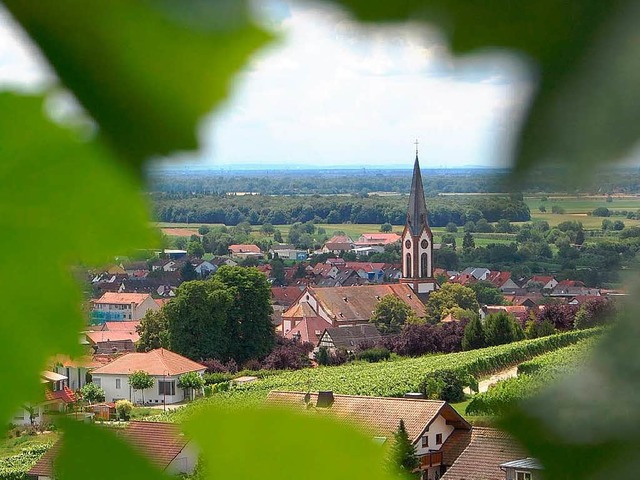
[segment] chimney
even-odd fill
[[[409,399],[425,399],[426,397],[424,393],[416,392],[408,392],[404,394],[404,398]]]
[[[316,407],[321,408],[325,408],[329,407],[333,404],[334,400],[334,396],[332,391],[319,391],[318,393]]]

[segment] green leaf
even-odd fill
[[[23,401],[42,399],[42,386],[39,381],[39,372],[45,368],[47,359],[58,353],[81,354],[78,333],[86,323],[81,312],[81,298],[79,286],[73,278],[69,265],[107,263],[116,254],[129,252],[132,247],[150,247],[156,241],[156,235],[147,225],[148,211],[139,194],[140,185],[113,161],[106,149],[96,142],[82,141],[77,133],[54,124],[44,118],[42,98],[18,96],[0,92],[0,111],[13,113],[0,115],[0,245],[2,272],[0,276],[0,289],[6,297],[0,328],[3,347],[0,351],[0,364],[11,367],[3,369],[4,381],[10,386],[0,398],[0,418],[9,419]]]
[[[249,55],[271,37],[250,23],[246,14],[245,2],[219,0],[205,4],[193,0],[182,3],[120,0],[66,0],[31,2],[3,0],[7,7],[38,45],[63,82],[98,123],[103,134],[123,156],[139,166],[147,158],[197,148],[196,126],[199,119],[226,96],[232,75],[243,66]]]
[[[384,450],[369,437],[361,433],[351,426],[315,412],[297,413],[285,410],[269,409],[243,409],[237,408],[217,409],[209,408],[200,410],[185,423],[185,430],[201,448],[208,478],[246,479],[256,477],[256,471],[264,472],[266,478],[296,478],[303,477],[307,480],[349,479],[388,480],[392,478],[383,467]]]
[[[148,459],[141,455],[129,444],[116,436],[115,432],[108,428],[89,425],[73,421],[67,421],[63,423],[65,433],[62,442],[62,446],[54,464],[54,469],[59,480],[113,480],[114,476],[121,480],[160,480],[172,478],[159,471]]]
[[[637,380],[640,374],[640,352],[637,346],[640,328],[634,313],[637,309],[627,308],[613,328],[598,344],[582,367],[574,373],[561,379],[538,396],[522,403],[515,411],[502,420],[501,425],[516,436],[532,455],[540,459],[544,464],[547,478],[581,478],[585,479],[626,478],[636,478],[640,463],[637,454],[640,443],[640,399],[637,388]]]
[[[360,19],[368,21],[421,20],[437,24],[449,37],[452,51],[462,54],[492,47],[508,48],[524,54],[532,61],[539,77],[534,99],[527,113],[515,158],[516,168],[523,170],[545,161],[558,163],[594,165],[599,162],[612,161],[627,153],[640,136],[640,64],[640,45],[636,40],[637,25],[640,18],[640,3],[625,0],[603,1],[598,0],[514,2],[510,0],[498,0],[493,2],[428,0],[409,0],[393,2],[372,2],[365,0],[335,0],[353,11]],[[586,174],[588,170],[572,170],[572,176]]]

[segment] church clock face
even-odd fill
[[[405,245],[405,246],[407,249],[411,248],[411,242],[410,240],[406,240]]]
[[[421,242],[421,248],[426,249],[428,248],[428,244],[429,245],[427,240],[425,239],[424,238]]]

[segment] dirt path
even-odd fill
[[[489,388],[491,386],[502,380],[515,377],[517,376],[517,366],[513,366],[508,369],[500,371],[494,374],[488,378],[479,381],[479,392],[486,392]],[[469,390],[471,389],[466,388],[464,393],[471,394],[473,393]]]

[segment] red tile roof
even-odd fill
[[[446,402],[437,400],[423,400],[400,398],[345,395],[333,394],[334,402],[327,408],[316,407],[318,394],[311,392],[309,404],[313,407],[308,409],[303,399],[307,393],[301,392],[287,392],[271,391],[267,398],[267,402],[273,405],[297,407],[310,413],[332,415],[348,421],[353,422],[367,433],[373,436],[384,436],[392,438],[393,433],[397,431],[400,419],[404,420],[405,426],[410,439],[414,442],[421,436],[426,426],[440,414],[448,421],[456,423],[456,428],[470,429],[470,425]]]
[[[290,287],[271,287],[271,293],[273,302],[285,306],[289,306],[295,302],[302,294],[303,290],[296,286]]]
[[[136,449],[162,470],[165,470],[185,447],[189,441],[180,431],[178,425],[174,423],[132,421],[125,429],[115,429],[116,434],[120,435]],[[53,477],[53,463],[61,448],[63,439],[53,445],[36,463],[27,473],[33,476]]]
[[[159,376],[166,375],[179,375],[187,372],[205,370],[206,367],[178,354],[162,348],[143,353],[129,353],[122,356],[110,363],[93,371],[92,374],[114,374],[127,375],[138,370],[142,370],[151,375]]]
[[[514,439],[507,434],[499,430],[491,428],[474,427],[472,431],[471,442],[443,476],[441,480],[505,480],[505,473],[499,467],[502,463],[526,457],[526,452]]]
[[[102,330],[111,332],[116,331],[135,332],[137,327],[140,323],[140,321],[112,321],[114,322],[106,321],[102,326]]]
[[[509,272],[495,271],[491,271],[487,279],[487,281],[491,282],[494,286],[498,287],[498,288],[505,284],[511,277],[511,273]]]
[[[305,318],[314,317],[318,316],[317,312],[313,309],[309,303],[305,302],[301,302],[293,305],[287,310],[281,314],[283,318],[291,318],[300,319]]]
[[[364,322],[369,320],[379,300],[387,295],[395,295],[410,307],[418,317],[426,316],[425,306],[409,286],[402,284],[382,284],[380,285],[371,285],[321,288],[310,287],[309,291],[331,318],[338,322],[352,322],[357,321]]]
[[[47,401],[56,400],[60,400],[66,403],[74,403],[77,399],[75,394],[68,386],[64,386],[62,390],[55,391],[51,391],[47,389],[45,391],[45,397]]]
[[[125,304],[129,305],[133,303],[134,304],[139,305],[143,302],[148,298],[150,298],[150,295],[145,293],[126,293],[106,292],[98,299],[93,301],[93,303],[98,304]]]
[[[125,331],[117,330],[115,331],[104,331],[86,332],[85,334],[88,340],[93,344],[105,342],[115,342],[131,340],[134,343],[138,341],[140,337],[136,331]]]
[[[332,328],[332,325],[324,319],[320,317],[315,316],[313,317],[305,317],[288,332],[284,336],[292,340],[297,333],[300,333],[300,341],[312,343],[313,345],[317,345],[320,337],[326,328]]]
[[[255,245],[251,244],[234,244],[229,246],[229,250],[234,254],[241,253],[256,253],[258,254],[262,252],[259,247]]]
[[[380,245],[385,245],[392,244],[400,240],[401,236],[396,233],[363,233],[358,241],[359,244]]]

